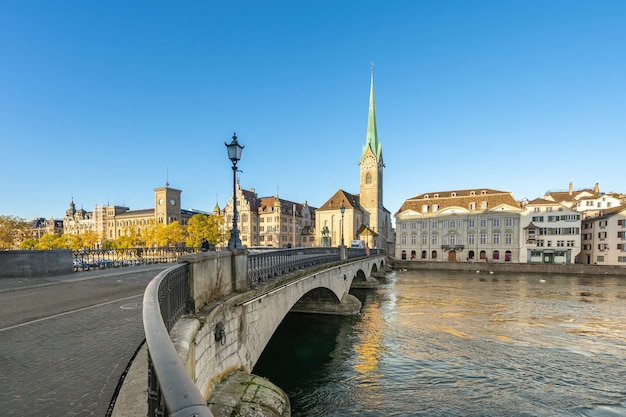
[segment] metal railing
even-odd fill
[[[143,304],[143,318],[144,328],[148,350],[148,416],[181,417],[209,417],[213,416],[203,397],[194,384],[169,337],[169,332],[179,318],[187,312],[189,291],[188,267],[186,263],[166,269],[156,276],[148,285],[144,293]]]
[[[98,268],[102,269],[107,268],[159,263],[166,263],[175,262],[179,256],[192,253],[196,253],[201,251],[201,247],[170,246],[172,247],[147,247],[120,249],[84,249],[73,251],[74,262],[75,270],[86,270]]]
[[[251,284],[259,283],[284,274],[326,263],[334,262],[340,260],[339,248],[327,247],[322,248],[303,248],[285,249],[248,254],[248,277]]]

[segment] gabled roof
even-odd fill
[[[584,221],[593,221],[605,219],[621,213],[624,212],[625,216],[626,214],[626,206],[616,206],[618,207],[609,208],[600,210],[598,216],[589,217],[583,220]]]
[[[317,210],[323,211],[330,210],[339,210],[343,202],[345,209],[351,209],[355,210],[364,211],[360,204],[360,199],[359,195],[354,195],[340,189],[328,200]]]
[[[537,198],[533,200],[528,202],[527,205],[552,205],[559,204],[558,202],[550,200],[547,200],[543,198]]]
[[[485,211],[481,207],[480,203],[484,201],[487,202],[487,208],[490,209],[504,204],[516,208],[521,208],[520,203],[516,201],[511,192],[497,190],[485,188],[479,188],[475,189],[442,191],[420,194],[412,198],[406,200],[396,214],[411,210],[421,212],[424,205],[431,207],[435,205],[438,207],[437,211],[443,210],[449,207],[456,206],[468,209],[471,202],[476,203],[476,207],[474,211]]]

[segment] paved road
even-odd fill
[[[147,283],[170,264],[82,272],[56,277],[13,279],[0,279],[0,415],[5,416],[106,416],[120,378],[144,338],[141,316],[141,304],[143,292]]]

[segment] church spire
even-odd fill
[[[370,72],[370,93],[368,118],[366,141],[362,154],[364,155],[369,148],[376,158],[380,159],[382,155],[382,148],[378,140],[376,122],[374,91],[374,64],[372,61]]]

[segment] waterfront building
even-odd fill
[[[581,250],[577,262],[584,264],[611,265],[617,265],[626,266],[626,206],[621,206],[604,210],[593,217],[588,217],[582,220]]]
[[[254,188],[245,191],[237,181],[235,189],[237,200],[237,209],[239,217],[238,224],[242,245],[248,247],[262,246],[279,248],[284,247],[314,247],[315,219],[315,207],[309,206],[307,202],[298,203],[280,198],[276,196],[259,198]],[[215,208],[216,212],[223,216],[225,220],[222,227],[222,235],[227,237],[232,227],[233,213],[233,201],[232,197],[223,209]]]
[[[391,221],[391,212],[384,207],[383,200],[383,170],[385,166],[383,161],[382,146],[378,138],[375,109],[373,67],[370,76],[370,91],[367,130],[365,144],[362,149],[359,162],[360,178],[360,194],[352,194],[340,189],[316,211],[316,222],[317,226],[316,239],[320,246],[337,246],[343,242],[349,246],[352,240],[363,240],[367,247],[385,249],[389,254],[393,254],[394,249],[395,236]]]
[[[596,216],[600,212],[613,207],[617,207],[621,205],[620,194],[611,194],[601,193],[597,182],[593,189],[584,189],[574,190],[572,182],[570,182],[568,191],[549,191],[544,195],[544,199],[558,203],[565,207],[573,209],[583,214],[583,217],[587,217]]]
[[[443,191],[420,194],[406,200],[396,214],[396,259],[453,262],[463,261],[502,262],[519,262],[520,242],[520,223],[522,208],[510,192],[488,189],[469,189],[467,190]]]
[[[519,263],[574,263],[581,248],[581,213],[554,201],[539,198],[526,203],[521,214],[520,254]]]

